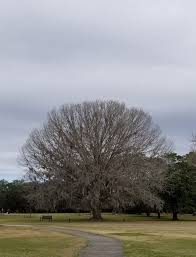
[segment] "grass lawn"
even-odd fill
[[[85,214],[53,214],[54,221],[50,223],[48,222],[39,222],[39,215],[33,215],[32,218],[25,218],[21,215],[14,216],[8,215],[4,216],[0,216],[0,223],[8,224],[27,224],[52,225],[88,231],[120,239],[123,243],[125,256],[128,257],[196,257],[196,219],[190,215],[181,216],[181,221],[175,222],[169,220],[171,216],[165,216],[159,221],[156,216],[150,217],[131,215],[118,215],[104,214],[104,222],[97,222],[89,221],[89,215]],[[32,255],[11,255],[1,254],[2,251],[0,251],[0,257],[11,257],[15,256],[28,257],[40,257],[73,256],[71,255],[51,255],[53,246],[56,250],[56,242],[60,244],[61,240],[57,242],[54,234],[48,234],[47,241],[43,242],[47,250],[47,245],[50,245],[51,250],[49,250],[50,255],[44,255],[41,251],[37,250],[36,254]],[[27,238],[24,245],[30,247],[32,241]],[[74,245],[80,246],[81,243],[74,242]],[[70,243],[68,236],[64,243],[66,244],[67,239]],[[6,234],[4,233],[2,238],[3,240]],[[71,220],[70,224],[68,221],[69,217]],[[62,238],[65,235],[58,235]],[[39,240],[35,242],[35,244],[40,242]],[[20,242],[14,245],[20,245]],[[1,250],[1,240],[0,242],[0,248]],[[20,228],[16,228],[17,231]],[[34,233],[38,233],[36,230]],[[53,244],[49,242],[55,242]]]
[[[114,237],[120,239],[123,243],[125,256],[130,257],[196,257],[196,222],[192,221],[181,221],[177,222],[167,221],[161,222],[163,221],[136,221],[134,222],[119,222],[93,223],[90,225],[86,223],[78,224],[76,223],[69,226],[73,226],[72,227],[101,234],[108,236]]]
[[[85,241],[71,236],[67,236],[63,234],[52,232],[48,233],[48,232],[40,229],[26,228],[6,227],[0,226],[0,257],[72,257],[78,256],[79,251],[81,247],[85,245]]]
[[[43,214],[32,214],[30,219],[29,215],[19,214],[6,214],[4,215],[0,215],[0,224],[9,224],[7,223],[16,224],[51,224],[44,221],[45,222],[40,222],[40,216]],[[140,222],[147,221],[160,221],[157,219],[157,215],[152,215],[149,217],[144,216],[146,215],[121,215],[103,214],[103,223],[114,222],[131,222],[142,221]],[[56,223],[54,224],[61,223],[59,224],[68,223],[70,218],[71,222],[78,223],[89,222],[90,216],[88,213],[84,214],[72,213],[66,213],[62,214],[49,214],[53,216],[53,224]],[[188,215],[179,215],[180,222],[181,221],[196,221],[196,216]],[[171,215],[162,215],[160,222],[161,221],[171,221]]]
[[[87,224],[80,225],[80,229],[86,230],[97,233],[103,234],[109,236],[115,237],[123,241],[124,249],[125,256],[130,257],[191,257],[196,256],[196,222],[158,222],[153,221],[145,222],[136,222],[128,223],[105,223],[104,225],[100,224],[92,224],[90,228]],[[75,223],[74,228],[79,227]]]

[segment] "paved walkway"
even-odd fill
[[[99,235],[87,232],[62,228],[52,227],[48,228],[52,231],[61,232],[63,233],[72,235],[82,237],[88,240],[88,244],[86,248],[83,249],[80,255],[80,257],[123,257],[123,252],[121,243],[119,240]]]

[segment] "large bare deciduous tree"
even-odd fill
[[[27,167],[29,178],[42,182],[50,181],[55,188],[59,199],[66,199],[70,204],[80,198],[80,204],[88,207],[91,211],[94,219],[101,219],[101,209],[105,206],[110,206],[113,208],[117,208],[137,199],[139,197],[153,205],[159,202],[155,191],[161,188],[164,171],[163,166],[159,158],[167,149],[166,139],[162,137],[161,132],[158,126],[154,125],[151,118],[147,113],[140,109],[134,108],[128,108],[123,104],[113,101],[96,101],[77,104],[63,105],[60,109],[51,111],[48,115],[48,119],[41,129],[35,129],[30,135],[22,150],[22,159],[23,165]]]

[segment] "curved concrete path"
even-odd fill
[[[87,248],[86,246],[82,251],[80,255],[80,257],[124,257],[123,254],[122,245],[120,241],[116,239],[88,232],[72,229],[67,229],[63,227],[59,227],[47,226],[48,227],[43,226],[42,228],[46,228],[50,231],[63,233],[84,238],[88,240]],[[36,226],[26,225],[8,225],[8,226],[28,227],[32,227],[36,228]],[[7,226],[7,225],[3,225],[3,226]]]
[[[80,255],[80,257],[123,257],[123,252],[121,243],[119,240],[99,235],[92,233],[75,230],[67,229],[60,227],[56,227],[54,228],[50,227],[49,229],[52,231],[59,232],[76,236],[82,237],[88,240],[88,244],[86,248],[83,249]]]

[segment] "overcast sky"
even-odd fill
[[[196,2],[192,0],[103,0],[16,0],[1,1],[0,14],[0,117],[1,121],[0,130],[0,179],[4,178],[9,179],[21,178],[23,172],[17,163],[17,156],[29,133],[35,127],[39,127],[46,118],[46,114],[54,107],[64,103],[79,102],[86,100],[103,99],[113,99],[125,102],[129,106],[141,107],[152,115],[155,122],[159,124],[164,134],[174,141],[176,152],[183,153],[189,152],[191,135],[196,128],[196,14],[195,16]]]

